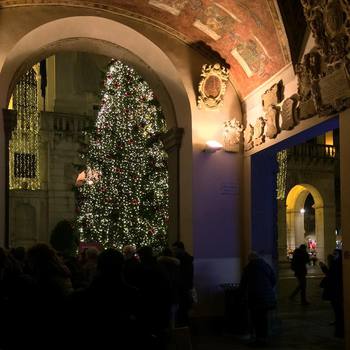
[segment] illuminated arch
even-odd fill
[[[319,191],[313,186],[309,184],[297,184],[289,192],[286,199],[286,214],[287,236],[287,249],[294,250],[296,247],[305,242],[304,233],[304,218],[300,211],[304,206],[305,201],[308,195],[311,194],[314,200],[315,216],[315,230],[317,245],[318,259],[324,260],[325,245],[324,214],[324,201]]]
[[[7,108],[13,88],[21,74],[26,71],[35,63],[59,51],[80,51],[93,53],[121,59],[137,70],[150,85],[152,89],[156,94],[164,112],[168,128],[175,132],[170,133],[168,138],[169,154],[169,161],[170,187],[171,198],[170,209],[176,217],[173,222],[169,222],[170,232],[173,232],[171,239],[175,240],[180,232],[187,226],[185,219],[192,206],[190,193],[192,193],[190,186],[192,155],[191,106],[179,72],[167,55],[153,42],[137,31],[123,24],[106,18],[93,16],[72,16],[51,21],[36,27],[21,38],[10,50],[0,67],[0,164],[5,164],[5,137],[3,133],[3,114],[2,109]],[[0,169],[0,222],[4,223],[6,219],[5,192],[5,168],[3,165]],[[3,223],[0,228],[0,242],[5,242],[5,229]],[[185,129],[179,159],[178,152],[182,133],[179,128]],[[179,167],[178,161],[184,162],[187,167]],[[192,233],[187,230],[188,236],[192,238]]]

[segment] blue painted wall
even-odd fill
[[[305,142],[330,130],[333,130],[339,127],[339,121],[338,116],[330,119],[277,144],[252,156],[251,170],[252,168],[251,185],[252,190],[251,194],[252,208],[251,206],[252,225],[252,249],[271,258],[274,263],[277,259],[277,211],[276,188],[276,174],[278,170],[278,165],[276,159],[277,152]]]

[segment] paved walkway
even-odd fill
[[[344,340],[333,337],[334,327],[330,324],[333,320],[333,314],[329,303],[321,300],[321,290],[319,286],[322,276],[322,274],[318,267],[310,267],[307,282],[307,296],[311,304],[307,306],[300,305],[299,301],[290,302],[288,296],[296,285],[296,281],[292,273],[289,269],[285,268],[280,269],[278,288],[278,308],[272,318],[272,334],[267,348],[271,349],[286,350],[340,350],[344,349]],[[197,335],[192,337],[193,350],[238,350],[249,349],[248,343],[248,339],[240,339],[232,335],[225,335],[223,331],[219,331],[215,334]]]

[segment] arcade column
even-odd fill
[[[343,274],[344,308],[345,330],[345,349],[350,350],[350,214],[350,145],[349,137],[350,133],[350,109],[348,109],[339,115],[340,132],[340,170],[341,192],[341,226],[343,242]]]
[[[4,228],[4,244],[5,248],[9,248],[9,143],[11,136],[12,131],[15,129],[17,122],[17,112],[14,110],[10,110],[6,109],[3,110],[4,124],[5,148],[5,161],[4,165],[5,171],[5,207],[4,216],[5,214],[4,223],[5,223]]]

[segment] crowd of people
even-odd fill
[[[158,349],[165,349],[173,329],[189,326],[189,314],[193,301],[193,257],[187,253],[183,243],[178,241],[155,256],[151,247],[145,246],[138,249],[132,245],[125,246],[122,251],[111,249],[100,250],[94,247],[84,248],[76,257],[70,249],[59,251],[47,244],[39,243],[27,250],[22,247],[7,250],[0,248],[0,350],[6,350],[30,348],[41,349],[61,349],[73,347],[79,349],[107,349],[113,343],[129,349],[138,349],[142,346]],[[249,256],[249,261],[242,273],[239,289],[240,299],[247,305],[254,336],[254,345],[265,347],[268,335],[268,314],[277,304],[275,292],[276,278],[274,271],[266,261],[253,251]],[[342,338],[344,333],[342,282],[342,255],[340,250],[336,250],[328,258],[328,263],[319,263],[325,276],[320,285],[323,289],[322,299],[330,301],[333,308],[335,317],[335,335]],[[289,298],[294,299],[300,292],[301,304],[309,305],[306,295],[306,283],[307,265],[310,261],[304,244],[294,251],[291,266],[299,283]]]
[[[171,248],[164,249],[158,257],[154,255],[151,247],[142,247],[137,250],[132,246],[124,247],[123,252],[113,249],[99,251],[93,247],[85,249],[77,256],[63,255],[46,244],[37,244],[27,250],[21,247],[6,251],[0,247],[0,306],[1,312],[0,323],[0,349],[5,350],[30,348],[37,349],[63,349],[67,348],[86,349],[108,349],[112,343],[117,348],[138,349],[142,346],[154,349],[164,349],[168,340],[171,328],[188,326],[188,315],[192,304],[191,291],[193,287],[193,257],[187,253],[182,242],[175,242]]]

